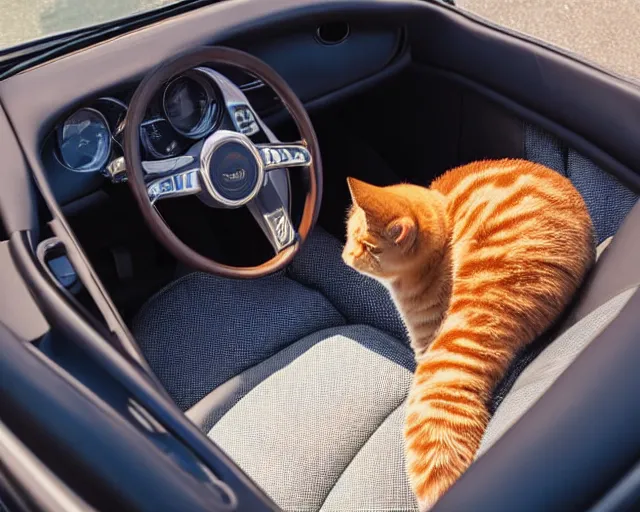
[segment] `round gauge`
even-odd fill
[[[112,97],[102,97],[94,102],[93,107],[100,111],[106,118],[114,140],[122,147],[121,139],[124,126],[124,122],[127,112],[127,105],[122,101]]]
[[[202,138],[213,130],[218,116],[218,105],[214,88],[208,79],[199,72],[194,71],[178,77],[168,84],[163,95],[163,107],[166,117],[176,131],[186,137],[194,139]]]
[[[71,170],[79,172],[93,172],[101,170],[107,163],[111,150],[111,135],[108,123],[103,114],[93,108],[82,108],[71,115],[58,130],[58,146],[62,163]]]
[[[155,118],[143,122],[140,126],[140,134],[143,147],[151,158],[158,159],[171,157],[179,155],[187,149],[187,140],[180,136],[166,119],[162,118]]]

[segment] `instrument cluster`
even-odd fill
[[[181,155],[196,141],[206,137],[219,127],[223,110],[223,100],[216,84],[208,75],[197,69],[192,69],[174,78],[162,88],[150,106],[145,119],[139,128],[145,160],[156,160]],[[80,173],[91,173],[103,171],[112,160],[123,155],[122,134],[128,106],[124,101],[111,97],[103,97],[71,113],[55,130],[54,156],[65,169]]]

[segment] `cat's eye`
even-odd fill
[[[381,251],[378,246],[372,243],[365,240],[363,240],[360,242],[367,251],[373,254],[379,254]]]

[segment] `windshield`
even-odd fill
[[[177,3],[181,0],[0,0],[0,50],[5,50],[11,47],[37,39],[59,33],[84,28],[137,14],[171,4]]]

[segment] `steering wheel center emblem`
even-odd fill
[[[227,207],[238,207],[248,203],[258,192],[264,180],[264,172],[262,160],[260,154],[249,138],[237,132],[219,130],[210,136],[203,145],[201,157],[201,173],[204,184],[210,196],[218,203]]]
[[[227,173],[222,173],[222,180],[230,184],[241,181],[246,177],[246,172],[243,168],[239,168],[234,171]]]

